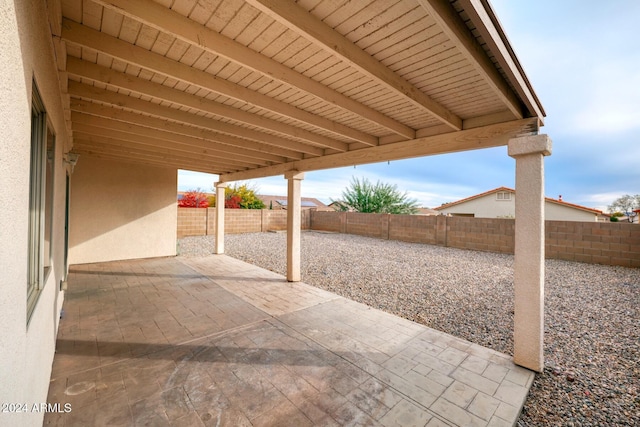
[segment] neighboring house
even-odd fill
[[[423,207],[419,208],[418,207],[418,212],[416,213],[417,215],[432,216],[436,216],[441,214],[440,212],[434,209]]]
[[[265,208],[269,209],[270,208],[275,210],[280,209],[287,209],[288,201],[286,196],[260,195],[256,196],[265,203]],[[301,209],[314,209],[322,211],[328,211],[332,209],[319,200],[315,198],[301,197]]]
[[[342,210],[341,209],[340,206],[340,202],[338,201],[332,201],[328,206],[331,210],[338,211]]]
[[[435,208],[439,212],[446,215],[485,218],[515,218],[515,202],[516,194],[515,190],[505,187],[501,187]],[[545,220],[576,221],[597,221],[603,213],[598,210],[565,202],[560,195],[559,199],[545,198]]]
[[[633,214],[630,216],[625,215],[618,217],[618,222],[625,223],[627,223],[640,224],[640,209],[636,210],[633,210]]]

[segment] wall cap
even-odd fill
[[[539,135],[535,135],[520,137],[509,140],[508,145],[508,155],[512,157],[533,154],[541,154],[545,156],[551,155],[552,149],[552,142],[549,136],[545,134],[541,134]]]

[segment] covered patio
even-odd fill
[[[504,155],[514,157],[516,177],[514,363],[533,371],[543,371],[544,293],[544,157],[551,153],[551,138],[539,132],[546,115],[489,2],[485,0],[210,0],[12,0],[5,2],[0,19],[6,76],[0,109],[5,129],[0,174],[6,211],[2,223],[2,341],[12,345],[0,346],[0,401],[37,405],[44,401],[51,377],[50,400],[65,397],[75,410],[69,414],[48,414],[47,422],[107,415],[106,397],[119,417],[153,416],[155,403],[184,402],[164,409],[165,421],[198,416],[206,425],[218,415],[201,413],[201,399],[219,402],[232,413],[255,424],[282,416],[322,424],[324,415],[339,424],[360,416],[381,422],[409,416],[432,423],[512,423],[531,376],[501,356],[324,293],[311,292],[300,280],[300,198],[305,172],[495,147],[508,147]],[[287,282],[224,257],[224,203],[216,204],[216,257],[196,266],[176,259],[177,169],[218,174],[217,200],[223,200],[227,183],[279,175],[288,180]],[[39,425],[44,415],[40,410],[5,415],[12,426]],[[313,407],[306,407],[289,387],[298,386],[313,395]],[[208,381],[211,366],[225,368]],[[223,384],[220,400],[210,397]]]
[[[181,168],[217,174],[216,198],[223,201],[228,183],[282,174],[288,182],[288,281],[300,281],[300,198],[305,172],[508,145],[508,155],[516,159],[516,268],[515,361],[534,371],[542,371],[544,223],[544,156],[551,155],[551,139],[538,132],[544,121],[543,109],[488,1],[417,0],[357,2],[256,0],[207,2],[177,1],[74,0],[62,3],[61,16],[51,24],[64,88],[68,95],[68,124],[73,134],[73,154],[81,155],[76,178],[82,190],[71,194],[71,264],[170,255],[174,238],[152,231],[156,242],[140,251],[116,244],[126,238],[149,242],[147,230],[165,229],[176,214],[165,205],[161,210],[146,189],[163,181],[153,178],[157,171]],[[121,205],[109,212],[94,206],[91,196],[98,191],[112,194],[119,185],[131,188],[131,195],[118,194],[110,200]],[[224,203],[216,203],[216,254],[224,254]],[[127,218],[100,229],[100,218]],[[168,182],[156,190],[168,199]],[[139,183],[131,175],[144,171]]]
[[[60,328],[47,402],[68,402],[72,411],[46,414],[45,425],[68,426],[104,425],[239,426],[381,425],[386,426],[511,426],[515,423],[535,374],[514,364],[508,356],[304,284],[287,282],[282,276],[223,255],[196,258],[162,258],[90,264],[72,267]]]

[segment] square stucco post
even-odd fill
[[[288,182],[287,219],[287,280],[290,282],[297,282],[301,280],[300,256],[301,214],[301,197],[300,192],[301,186],[301,182],[304,178],[304,174],[297,171],[289,171],[284,175]]]
[[[226,182],[215,182],[216,194],[216,207],[215,230],[215,243],[214,254],[224,254],[224,234],[225,212],[225,196]]]
[[[515,292],[514,325],[514,362],[519,365],[541,373],[544,368],[543,344],[544,338],[544,276],[545,244],[544,185],[544,156],[551,155],[551,139],[546,135],[536,135],[511,139],[508,144],[508,154],[516,160],[515,240],[515,254],[514,277]]]

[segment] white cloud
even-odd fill
[[[214,183],[218,180],[218,175],[182,170],[178,170],[178,191],[186,191],[195,189],[199,189],[206,192],[213,192]]]
[[[604,134],[617,134],[631,131],[640,128],[640,61],[632,57],[615,59],[609,58],[602,63],[590,69],[584,71],[583,79],[585,87],[585,98],[572,116],[572,126],[581,132]]]

